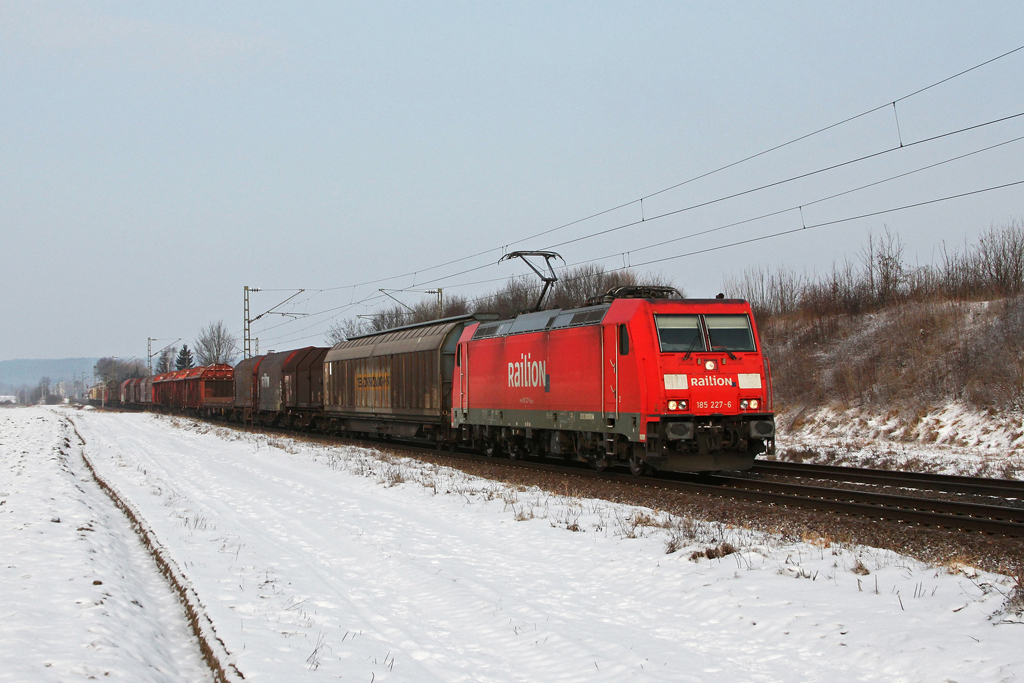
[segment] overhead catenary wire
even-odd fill
[[[911,142],[852,159],[749,189],[691,205],[653,216],[641,221],[635,221],[590,233],[544,247],[546,249],[551,249],[582,241],[654,220],[708,206],[817,175],[915,146],[927,143],[1021,117],[1024,117],[1024,111],[1011,115]]]
[[[711,252],[813,229],[852,221],[943,202],[1015,186],[1024,185],[1024,180],[1011,182],[933,199],[847,217],[805,226],[726,244],[667,257],[659,258],[636,264],[636,266],[648,265]]]
[[[692,251],[633,264],[636,267],[655,264],[754,243],[819,228],[910,209],[939,203],[1016,186],[1024,185],[1024,179],[941,197],[846,217],[785,230]],[[611,268],[608,272],[614,272],[628,269],[624,267]],[[287,341],[295,341],[320,335],[310,335],[296,339],[292,338]],[[571,267],[579,264],[570,264],[565,267]],[[474,299],[470,301],[477,301],[481,299]]]
[[[318,291],[330,291],[371,285],[411,276],[482,256],[492,252],[500,252],[509,246],[531,240],[607,214],[735,167],[859,119],[925,92],[1023,50],[1024,45],[1021,45],[906,94],[796,137],[702,173],[642,196],[590,214],[585,216],[507,243],[479,251],[431,266],[419,267],[414,271],[358,283],[352,283],[322,289]]]
[[[966,158],[1010,144],[1024,140],[1024,135],[1013,138],[936,162],[849,189],[748,218],[632,249],[624,253],[634,253],[741,225],[795,211],[862,190],[873,187]],[[555,268],[561,273],[577,266],[622,256],[624,252],[617,252],[606,255],[574,262]],[[507,277],[500,277],[448,285],[450,289],[502,281]],[[649,217],[647,221],[659,219],[678,213],[678,211],[672,211]],[[620,226],[627,227],[639,224],[637,220]],[[487,296],[469,300],[478,301]]]
[[[760,215],[671,239],[647,245],[630,250],[634,253],[737,226],[776,216],[820,203],[927,170],[1019,141],[1024,139],[1024,135],[1011,139],[885,178],[853,188],[766,213]],[[980,190],[968,193],[880,211],[831,222],[808,225],[801,220],[801,229],[810,229],[838,222],[843,222],[924,205],[989,190]],[[574,267],[607,260],[621,256],[621,251],[603,256],[574,262],[558,268],[562,272]],[[459,283],[447,286],[451,289],[506,280],[507,276],[464,283]],[[611,272],[682,257],[678,256],[644,262],[632,263],[627,267],[611,269]],[[689,253],[700,253],[748,243],[748,241],[739,241],[732,244]],[[312,328],[321,323],[317,323],[274,339],[275,341]],[[363,304],[372,300],[383,299],[383,297],[370,295],[354,305]],[[317,315],[352,306],[347,305],[312,314]],[[468,299],[472,303],[487,299],[490,295]],[[678,211],[646,218],[649,221],[664,217]],[[797,230],[786,230],[777,235],[789,234]],[[273,327],[278,327],[293,321],[287,321]],[[755,238],[755,242],[763,238]]]
[[[543,249],[551,249],[604,235],[625,228],[647,223],[663,218],[767,189],[881,156],[893,152],[924,144],[1023,117],[1024,111],[936,135],[906,144],[901,147],[897,146],[793,176],[753,188],[670,211],[654,216],[648,216],[644,221],[636,220],[549,245]],[[492,267],[495,263],[487,263],[421,282],[421,287]]]
[[[499,251],[504,251],[508,246],[546,235],[628,206],[752,160],[868,115],[924,92],[1024,49],[1022,45],[904,95],[888,103],[877,106],[774,146],[635,199],[508,243],[504,245],[490,248],[432,266],[419,267],[415,273],[423,273]],[[913,145],[918,145],[1022,116],[1023,112],[935,136],[895,147],[786,179],[656,216],[643,216],[641,221],[636,221],[561,242],[551,246],[560,246],[584,240],[637,224],[748,194],[892,152]],[[367,303],[382,298],[378,296],[365,297],[358,301],[354,300],[355,288],[411,276],[412,272],[364,282],[314,290],[302,302],[307,303],[320,293],[351,288],[353,292],[353,301],[348,305],[335,307],[308,315],[313,317]],[[492,267],[494,263],[488,263],[447,275],[420,282],[420,286],[438,282]],[[263,330],[272,329],[290,324],[295,320],[287,320]],[[295,291],[267,289],[266,291]],[[633,251],[640,251],[649,247],[642,247]]]

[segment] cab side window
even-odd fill
[[[624,356],[629,354],[629,337],[627,327],[625,324],[619,324],[619,354]]]

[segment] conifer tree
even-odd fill
[[[156,374],[161,374],[169,372],[174,369],[174,364],[178,351],[177,347],[172,346],[167,348],[166,348],[160,353],[155,370]]]
[[[178,354],[175,363],[175,370],[183,370],[195,367],[194,359],[192,353],[188,348],[187,344],[183,344],[181,349]]]

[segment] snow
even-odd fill
[[[72,433],[66,421],[50,409],[35,408],[0,410],[0,586],[0,681],[69,681],[96,678],[138,681],[211,681],[180,607],[124,517],[90,478],[80,457],[71,448]]]
[[[1024,415],[1014,411],[984,411],[955,402],[906,415],[896,410],[881,414],[867,409],[835,407],[823,407],[810,410],[789,410],[779,414],[779,459],[820,463],[1002,478],[1024,479]]]
[[[883,550],[818,543],[788,543],[766,534],[671,516],[657,511],[515,487],[372,449],[327,446],[160,416],[34,408],[8,412],[0,430],[4,453],[17,434],[33,428],[39,435],[17,447],[41,463],[60,436],[60,418],[72,419],[86,445],[73,445],[142,517],[193,588],[237,669],[249,680],[462,681],[1014,681],[1024,673],[1020,618],[1002,609],[1012,584],[1007,578],[966,567],[935,567]],[[139,658],[157,659],[162,642],[142,626],[118,628]],[[4,652],[18,635],[39,613],[5,605]],[[50,561],[41,550],[22,554],[20,572],[39,572]],[[725,543],[740,551],[711,560],[691,555]],[[116,594],[127,583],[108,574],[103,587]],[[111,513],[93,525],[104,530],[122,523]],[[50,514],[45,500],[32,501],[37,517]],[[87,574],[90,560],[85,556],[71,571]],[[5,668],[28,661],[19,656],[2,660]],[[66,628],[83,627],[65,614]]]

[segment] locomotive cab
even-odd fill
[[[774,451],[775,424],[771,408],[770,372],[762,354],[749,306],[745,301],[717,299],[705,301],[651,303],[650,319],[653,329],[652,354],[644,373],[647,377],[646,418],[643,438],[646,444],[644,456],[648,464],[662,469],[748,469],[757,454]]]

